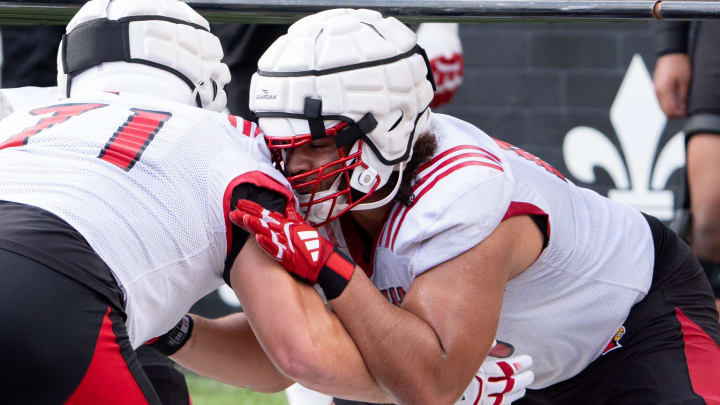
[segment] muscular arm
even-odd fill
[[[344,292],[331,305],[359,347],[369,368],[381,386],[396,397],[401,404],[450,404],[458,399],[487,354],[496,331],[506,281],[526,268],[536,259],[542,248],[543,236],[529,217],[521,216],[506,220],[485,240],[465,253],[437,266],[416,279],[404,299],[402,307],[396,307],[389,303],[368,280],[363,271],[356,271]]]
[[[237,258],[231,271],[232,285],[247,315],[248,320],[260,344],[275,365],[283,374],[309,388],[334,396],[371,402],[394,402],[377,384],[369,372],[356,346],[335,315],[327,309],[319,295],[310,287],[293,279],[281,266],[258,247],[254,239],[250,238]]]
[[[247,238],[246,232],[227,221],[228,250],[223,276],[232,286],[245,311],[216,321],[195,317],[196,323],[188,343],[172,356],[180,363],[191,369],[215,379],[261,391],[273,391],[286,387],[293,379],[312,389],[337,396],[374,402],[391,402],[390,398],[380,389],[367,369],[355,345],[335,315],[327,309],[319,295],[311,288],[292,278],[281,266],[258,247],[254,238]],[[292,195],[273,179],[262,172],[250,172],[239,176],[230,182],[224,194],[223,209],[226,215],[239,199],[248,199],[267,209],[283,212],[292,205]]]
[[[261,347],[252,331],[244,313],[237,313],[221,318],[212,320],[195,315],[191,315],[194,321],[193,332],[185,345],[177,352],[171,358],[185,367],[197,373],[224,383],[245,387],[260,392],[277,392],[286,388],[294,382],[278,372]]]

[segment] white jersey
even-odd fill
[[[649,226],[641,213],[630,207],[607,199],[590,190],[575,186],[554,169],[534,156],[490,137],[472,125],[445,115],[433,114],[431,124],[438,143],[437,153],[430,162],[420,167],[413,188],[414,199],[409,207],[396,203],[392,208],[377,240],[372,261],[372,281],[392,302],[399,303],[415,278],[434,267],[463,253],[483,240],[507,217],[531,213],[547,219],[548,246],[530,267],[507,283],[496,339],[513,343],[519,353],[529,353],[534,359],[535,382],[529,387],[539,389],[567,379],[577,374],[598,357],[629,314],[631,307],[645,296],[651,284],[654,259],[653,241]],[[343,233],[336,220],[325,232],[342,247],[352,249],[351,235]]]
[[[230,196],[234,186],[245,182],[285,191],[286,179],[271,166],[267,149],[251,123],[236,117],[145,96],[102,93],[92,98],[69,99],[27,112],[17,112],[0,122],[0,134],[11,137],[0,141],[0,199],[39,207],[60,217],[83,235],[90,245],[110,268],[124,294],[128,334],[134,347],[171,329],[196,301],[220,286],[232,232],[228,217]]]
[[[15,111],[22,111],[38,105],[56,102],[62,98],[57,87],[41,87],[25,86],[27,87],[9,88],[0,89],[0,118],[1,120]]]

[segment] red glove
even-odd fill
[[[273,258],[280,262],[286,270],[313,285],[318,284],[323,290],[328,300],[338,297],[347,285],[354,271],[355,267],[353,261],[336,249],[330,241],[320,235],[316,229],[304,221],[298,213],[292,210],[285,216],[278,212],[271,212],[254,202],[247,200],[239,200],[236,205],[236,209],[231,212],[229,216],[231,221],[254,235],[260,247]]]
[[[457,23],[422,23],[417,30],[417,42],[426,51],[437,87],[430,107],[435,108],[450,101],[462,82],[464,71],[464,64],[462,48]]]

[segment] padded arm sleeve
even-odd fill
[[[286,207],[287,201],[286,197],[276,191],[249,183],[241,183],[233,189],[230,203],[230,207],[234,207],[239,199],[245,199],[253,201],[265,208],[271,211],[277,211],[286,214]],[[232,243],[226,258],[223,274],[223,278],[230,287],[230,279],[229,275],[232,265],[247,239],[248,233],[238,226],[232,225]]]

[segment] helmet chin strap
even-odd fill
[[[190,105],[196,104],[197,106],[202,108],[203,107],[201,101],[200,103],[199,95],[200,87],[206,84],[205,83],[202,79],[196,83],[194,87],[188,103]]]
[[[421,114],[418,120],[414,129],[414,136],[417,138],[425,132],[427,131],[430,126],[430,116],[432,112],[429,105]],[[408,157],[408,162],[410,159]]]
[[[352,210],[368,210],[378,208],[392,201],[399,189],[402,182],[404,169],[412,154],[412,149],[407,160],[398,164],[398,178],[392,190],[388,195],[377,201],[359,204],[352,208]],[[429,126],[429,119],[431,112],[428,106],[421,114],[413,131],[415,138],[427,130]]]
[[[394,187],[392,191],[388,195],[377,201],[358,204],[350,210],[359,210],[357,211],[368,210],[378,208],[383,206],[390,202],[396,195],[400,187],[402,180],[403,171],[402,171],[404,164],[402,164],[400,169],[398,172],[398,178]]]

